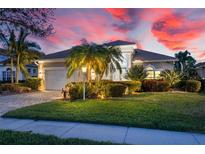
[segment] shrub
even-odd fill
[[[123,84],[123,85],[127,87],[128,91],[129,94],[133,94],[133,93],[141,91],[142,82],[138,81],[125,81],[121,83]]]
[[[78,83],[74,84],[70,83],[72,84],[69,84],[67,85],[69,97],[71,100],[74,100],[83,98],[83,89],[82,85]]]
[[[186,83],[186,91],[191,92],[199,92],[201,88],[201,82],[196,80],[187,80]]]
[[[163,92],[168,91],[170,90],[170,86],[169,82],[161,80],[156,80],[152,79],[150,80],[144,80],[142,85],[143,89],[143,91],[148,92]]]
[[[32,77],[30,78],[29,78],[25,81],[24,86],[29,87],[33,90],[38,90],[39,87],[41,82],[41,79],[33,77]]]
[[[114,84],[108,84],[107,87],[107,96],[112,97],[119,97],[123,96],[124,92],[125,93],[126,88],[127,87],[122,84],[115,83],[117,84],[112,83]]]
[[[143,81],[147,76],[146,70],[145,69],[143,65],[135,65],[130,68],[125,76],[125,78],[136,81]]]
[[[85,94],[86,98],[104,98],[106,95],[106,89],[107,91],[106,86],[108,84],[106,84],[102,82],[91,82],[87,83],[84,84],[86,84],[85,87]],[[76,83],[70,83],[66,85],[66,87],[68,91],[69,98],[72,100],[81,99],[83,98],[83,84],[82,82],[78,82]]]
[[[3,92],[3,91],[7,91],[11,93],[19,93],[30,92],[31,90],[31,88],[22,86],[19,84],[2,84],[0,87],[0,91]]]
[[[178,82],[175,86],[175,88],[177,88],[181,90],[184,90],[185,92],[186,88],[186,80],[182,80]]]
[[[182,76],[178,73],[174,71],[168,70],[164,70],[166,71],[162,71],[160,75],[164,80],[168,82],[171,87],[172,87],[180,81],[181,77]]]
[[[165,81],[157,81],[157,91],[160,92],[165,92],[170,90],[170,86],[169,82]]]
[[[142,85],[143,91],[148,92],[156,92],[157,90],[157,80],[153,80],[152,79],[148,80],[144,80],[142,83]]]

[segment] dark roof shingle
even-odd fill
[[[115,40],[117,41],[108,42],[110,43],[106,43],[103,45],[112,46],[125,45],[133,45],[137,43],[131,42],[120,40]]]
[[[165,60],[173,60],[173,61],[177,60],[176,58],[169,56],[165,55],[152,52],[139,49],[135,49],[134,60],[150,61]],[[42,59],[55,59],[64,58],[68,57],[70,52],[69,51],[71,50],[67,49],[69,50],[65,50],[58,52],[52,53],[44,56]],[[133,45],[136,43],[130,42],[119,40],[111,42],[103,44],[109,46],[128,45]]]
[[[68,56],[69,56],[69,50],[64,50],[62,51],[53,53],[45,55],[43,58],[44,59],[52,59],[65,58]]]
[[[205,62],[202,62],[195,65],[197,67],[205,67]]]
[[[177,60],[176,58],[169,56],[161,54],[148,51],[140,49],[135,49],[134,60],[150,61],[154,61],[167,60],[173,60],[173,61]]]

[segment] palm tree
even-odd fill
[[[67,73],[67,77],[71,77],[71,76],[76,69],[80,69],[84,66],[86,66],[87,70],[87,80],[90,81],[91,79],[91,70],[94,70],[97,75],[98,73],[102,79],[104,72],[108,72],[108,70],[115,70],[119,67],[121,71],[121,69],[119,61],[122,61],[121,56],[122,58],[121,52],[113,48],[104,46],[102,45],[98,45],[94,43],[88,44],[90,43],[83,43],[83,44],[72,48],[70,51],[69,57],[66,60],[66,64],[68,68]]]
[[[13,67],[14,63],[15,52],[16,44],[16,37],[14,31],[15,30],[10,30],[9,28],[9,37],[7,37],[4,33],[0,33],[0,40],[3,44],[3,45],[6,49],[7,53],[6,51],[6,57],[7,55],[10,59],[11,76],[11,83],[15,82],[14,81]]]
[[[38,59],[40,54],[39,51],[41,49],[39,45],[35,42],[28,41],[27,38],[29,34],[25,29],[21,28],[18,38],[16,42],[16,83],[20,82],[19,81],[19,75],[20,69],[26,78],[27,76],[28,78],[28,73],[26,67],[25,69],[25,65],[31,63],[33,60]]]
[[[126,79],[128,79],[136,81],[143,81],[147,76],[148,75],[143,65],[135,65],[130,68],[125,76]]]
[[[175,62],[175,70],[179,72],[183,73],[183,79],[187,80],[188,79],[200,79],[200,78],[195,68],[196,60],[192,57],[190,52],[187,49],[185,52],[181,51],[175,54],[175,56],[178,60],[179,61]]]
[[[104,66],[105,67],[101,68],[101,71],[100,78],[101,80],[104,74],[108,75],[108,73],[112,73],[118,70],[119,70],[119,71],[121,75],[122,71],[121,64],[119,64],[123,61],[123,57],[121,52],[118,48],[110,46],[102,46],[101,49],[102,47],[104,58],[103,57],[104,61]]]
[[[182,75],[177,72],[169,70],[164,70],[166,71],[162,71],[160,74],[160,75],[164,80],[169,82],[170,86],[172,87],[181,80]]]

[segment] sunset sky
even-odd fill
[[[91,42],[101,43],[119,39],[136,42],[136,43],[139,48],[173,56],[177,51],[188,49],[196,59],[200,61],[205,61],[205,9],[55,9],[55,15],[56,19],[53,24],[55,29],[55,33],[44,40],[38,40],[44,52],[48,54],[49,53],[55,52],[69,48],[77,44],[79,44],[80,40],[84,38]]]

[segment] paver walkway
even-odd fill
[[[13,95],[5,96],[0,96],[0,116],[9,111],[14,110],[18,108],[22,108],[23,107],[28,106],[45,102],[50,101],[54,99],[57,99],[62,97],[61,92],[59,91],[46,91],[42,92],[36,92]]]
[[[148,145],[152,144],[157,145],[164,145],[162,144],[169,145],[180,145],[187,144],[185,145],[205,144],[205,134],[190,133],[184,132],[167,131],[163,130],[149,129],[129,127],[117,126],[108,125],[92,124],[69,122],[44,121],[25,120],[6,118],[0,118],[0,129],[6,129],[18,131],[30,131],[34,133],[49,135],[53,135],[62,138],[74,138],[89,139],[99,141],[109,141],[114,143],[127,144],[143,144]]]

